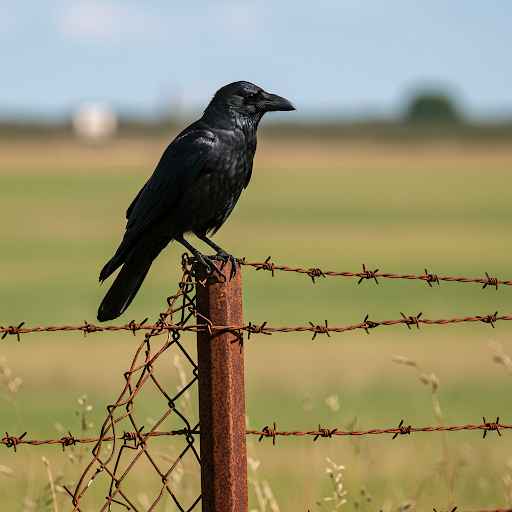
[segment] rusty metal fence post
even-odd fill
[[[202,505],[203,512],[247,512],[248,508],[245,406],[244,371],[244,359],[242,338],[231,332],[225,332],[201,330],[197,336],[199,392],[200,446],[201,468]],[[230,279],[231,263],[226,264],[222,269],[220,262],[215,264],[224,277],[224,281],[214,278],[204,280],[204,276],[197,276],[197,307],[200,324],[207,321],[201,319],[201,315],[207,319],[214,325],[243,325],[241,271],[240,267],[234,277]]]

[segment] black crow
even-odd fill
[[[99,321],[111,320],[122,314],[131,303],[156,257],[172,240],[176,240],[189,250],[210,272],[213,268],[212,262],[184,239],[184,233],[192,233],[210,246],[223,261],[231,261],[236,272],[236,259],[207,237],[209,233],[214,234],[224,223],[236,205],[242,191],[250,181],[257,141],[256,133],[259,122],[266,112],[295,110],[293,105],[285,98],[272,94],[249,82],[239,81],[227,85],[218,90],[204,112],[202,117],[180,133],[165,150],[153,174],[138,193],[126,212],[127,224],[123,238],[115,254],[102,269],[99,278],[101,283],[121,266],[121,270],[100,305],[97,316]]]

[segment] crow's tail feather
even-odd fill
[[[99,280],[101,283],[104,281],[122,265],[126,261],[130,254],[127,250],[125,246],[122,242],[116,251],[114,255],[104,266],[101,271],[99,276]]]
[[[99,278],[100,283],[102,283],[113,273],[117,270],[118,267],[122,265],[122,261],[118,261],[116,257],[115,256],[109,260],[103,267],[100,273]]]
[[[102,322],[114,319],[121,315],[128,307],[137,293],[149,270],[153,261],[161,250],[152,251],[147,248],[136,249],[131,252],[126,259],[122,268],[104,298],[99,307],[97,316],[98,320]],[[111,265],[110,261],[104,268],[104,269]]]

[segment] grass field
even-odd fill
[[[425,267],[435,273],[511,278],[512,224],[510,204],[512,149],[505,146],[334,144],[261,139],[252,182],[232,217],[215,239],[238,256],[260,261],[271,255],[274,262],[333,270],[358,270],[364,262],[369,268],[392,272],[422,273]],[[313,343],[309,334],[254,336],[246,346],[247,407],[250,425],[258,428],[276,421],[279,428],[305,430],[322,426],[393,427],[403,418],[413,425],[438,423],[433,404],[439,399],[443,423],[479,423],[482,416],[510,423],[512,380],[505,367],[492,361],[498,346],[512,356],[512,327],[503,321],[493,329],[484,323],[408,330],[402,326],[316,338]],[[151,171],[163,148],[164,140],[123,140],[98,148],[65,141],[0,143],[0,231],[2,235],[0,305],[0,325],[74,323],[94,320],[98,303],[106,289],[97,285],[98,270],[114,250],[124,227],[123,211]],[[281,511],[334,510],[333,502],[316,503],[332,493],[325,457],[345,466],[343,479],[348,501],[341,510],[392,511],[410,501],[415,510],[445,510],[457,504],[461,510],[512,505],[512,441],[507,431],[500,437],[491,432],[483,441],[479,433],[417,434],[413,436],[323,440],[281,439],[276,447],[252,439],[248,454],[261,465],[251,476],[259,482],[268,481]],[[88,416],[97,428],[123,383],[122,375],[139,340],[131,335],[34,334],[0,341],[4,372],[0,374],[0,430],[36,438],[61,436],[61,431],[80,432],[77,398],[86,393],[93,408]],[[244,268],[245,320],[283,325],[329,320],[331,325],[360,322],[368,312],[372,319],[397,318],[401,312],[435,318],[512,311],[511,289],[482,289],[479,285],[445,283],[432,289],[421,282],[357,282],[347,279],[319,279],[314,286],[308,276],[263,273]],[[71,483],[81,464],[56,447],[21,447],[16,451],[0,449],[0,492],[3,510],[53,510],[47,502],[47,470],[41,458],[46,456],[54,476]],[[156,317],[168,295],[175,291],[182,247],[172,245],[159,257],[134,304],[119,321]],[[142,506],[150,482],[142,465],[132,485]],[[163,404],[150,395],[140,404],[142,416],[157,417]],[[434,373],[440,383],[435,395],[418,378],[420,372]],[[418,362],[422,371],[392,362],[397,354]],[[7,384],[17,376],[24,380],[16,394],[9,391]],[[173,365],[168,365],[170,387],[178,384]],[[64,496],[59,496],[59,511],[68,509]],[[252,492],[251,508],[262,510]],[[172,450],[167,440],[159,449]],[[185,340],[193,348],[193,336]]]

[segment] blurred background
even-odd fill
[[[316,3],[249,1],[152,2],[71,0],[24,3],[3,0],[0,4],[0,234],[0,325],[73,324],[94,320],[98,303],[107,289],[97,284],[98,271],[115,249],[124,229],[124,212],[176,132],[198,117],[217,88],[234,80],[250,80],[295,102],[297,112],[266,116],[262,123],[252,183],[216,240],[238,256],[261,261],[270,255],[276,263],[335,270],[359,270],[362,264],[390,272],[451,274],[511,278],[512,69],[510,63],[512,4],[505,2],[393,2],[320,1]],[[409,424],[478,423],[483,415],[510,423],[511,330],[504,321],[493,329],[486,324],[426,328],[412,332],[400,327],[315,338],[305,335],[254,336],[246,346],[247,407],[249,424],[256,429],[276,421],[279,428],[305,430],[324,425],[358,429],[395,426],[403,417]],[[512,445],[507,434],[480,439],[477,433],[349,440],[342,438],[314,443],[300,438],[250,445],[251,508],[258,511],[319,510],[445,510],[457,505],[463,510],[512,505]],[[123,373],[139,340],[130,335],[34,334],[0,341],[0,430],[15,433],[28,431],[31,438],[59,437],[68,431],[93,435],[123,383]],[[275,275],[244,269],[245,320],[283,325],[329,322],[334,325],[399,317],[399,311],[436,318],[510,311],[510,290],[444,283],[431,289],[422,282],[365,282],[358,286],[351,280]],[[67,497],[57,491],[57,506],[50,494],[45,456],[57,484],[72,484],[88,456],[87,449],[23,448],[0,451],[0,493],[6,510],[67,510]],[[182,247],[170,246],[158,259],[137,298],[120,322],[156,317],[177,284]],[[143,466],[132,486],[142,508],[152,494]],[[327,458],[339,465],[346,496],[334,497]],[[148,426],[164,405],[149,396],[144,406]],[[167,366],[169,386],[179,386],[179,359]],[[185,469],[181,489],[194,482],[193,468]],[[275,497],[265,503],[255,490],[258,486]]]

